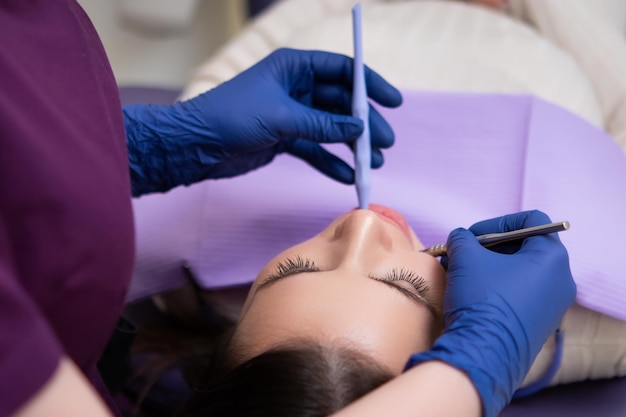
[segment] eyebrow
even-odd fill
[[[404,296],[413,302],[423,307],[426,307],[436,318],[439,311],[439,309],[426,297],[428,290],[420,291],[418,294],[402,286],[396,284],[395,281],[390,281],[380,278],[368,276],[368,278],[378,282],[380,282],[398,291]],[[315,270],[308,270],[296,269],[279,274],[273,274],[263,280],[257,287],[255,292],[260,290],[272,284],[292,276],[303,274],[310,274],[328,271],[318,268]]]

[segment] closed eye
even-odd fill
[[[300,273],[309,272],[318,272],[321,270],[315,264],[315,263],[308,258],[303,258],[297,254],[296,258],[288,258],[283,261],[278,263],[275,274],[274,274],[265,280],[275,280],[288,275],[292,275]]]
[[[384,280],[390,282],[400,281],[404,281],[410,284],[415,290],[419,294],[425,295],[430,290],[430,286],[426,280],[422,276],[418,274],[413,271],[408,270],[404,268],[399,269],[395,268],[390,271],[384,274],[383,278],[372,276],[369,278],[380,280]]]
[[[419,304],[428,308],[435,317],[440,309],[435,306],[430,300],[429,294],[430,290],[430,286],[422,276],[412,271],[402,268],[395,268],[380,276],[369,274],[368,278],[381,282],[395,289],[400,292],[406,297]],[[257,291],[273,283],[290,276],[306,273],[325,272],[322,268],[316,266],[315,262],[308,258],[304,258],[298,255],[294,258],[288,258],[278,263],[274,272],[262,281],[257,287]],[[399,282],[407,282],[412,288],[408,288]]]
[[[425,306],[436,316],[439,310],[430,300],[429,293],[431,288],[427,281],[421,275],[403,268],[399,269],[395,268],[381,276],[376,276],[371,274],[367,277],[382,282],[393,287],[401,292],[406,296],[416,302]],[[412,288],[410,289],[399,283],[404,282],[409,283]]]

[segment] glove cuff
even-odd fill
[[[139,104],[124,106],[123,113],[126,132],[132,191],[132,195],[136,196],[152,192],[164,192],[180,185],[188,185],[198,181],[214,165],[220,161],[214,157],[218,155],[223,158],[218,152],[209,152],[212,143],[207,137],[207,133],[187,108],[180,103],[172,105]]]

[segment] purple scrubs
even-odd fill
[[[98,388],[102,387],[96,369],[96,363],[121,311],[132,270],[134,242],[127,154],[121,110],[116,84],[103,48],[90,20],[74,0],[2,0],[0,7],[0,415],[10,415],[29,400],[52,376],[62,356],[71,357]]]

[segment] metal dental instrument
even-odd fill
[[[371,186],[371,180],[370,176],[371,166],[371,151],[369,121],[369,106],[367,98],[362,48],[361,11],[361,4],[357,3],[352,10],[354,47],[353,78],[352,116],[360,118],[363,122],[364,128],[360,137],[356,140],[354,148],[355,162],[355,183],[357,191],[358,203],[360,209],[367,209],[369,205],[369,198]]]
[[[476,236],[477,239],[482,246],[488,247],[511,241],[520,240],[528,237],[564,231],[569,229],[570,225],[568,221],[563,221],[543,225],[520,229],[508,232],[500,233],[495,233]],[[446,255],[446,243],[436,244],[421,251],[436,257]]]

